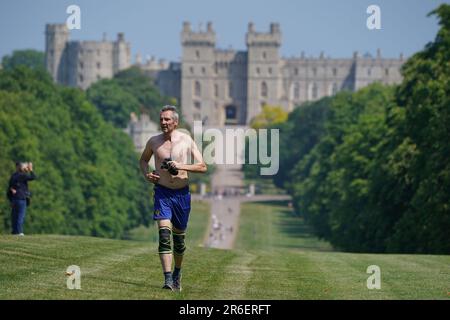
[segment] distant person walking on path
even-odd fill
[[[33,166],[31,162],[16,162],[16,171],[10,178],[7,194],[12,208],[12,234],[23,236],[23,226],[25,219],[27,205],[29,204],[31,194],[28,189],[28,181],[34,180],[36,177],[33,171]]]
[[[155,184],[154,189],[154,212],[153,219],[157,221],[159,232],[159,246],[158,250],[164,275],[164,289],[176,290],[181,291],[181,269],[185,248],[185,234],[191,207],[191,198],[188,183],[188,172],[196,172],[203,173],[207,171],[207,167],[199,150],[190,136],[177,130],[179,116],[174,106],[164,106],[160,112],[160,125],[162,133],[149,139],[140,159],[140,169],[147,180]],[[154,154],[156,170],[148,173],[148,164]],[[172,274],[172,256],[175,261],[175,267]],[[192,156],[193,164],[188,163]],[[171,239],[173,235],[173,251]]]

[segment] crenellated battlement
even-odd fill
[[[207,27],[205,31],[201,30],[193,31],[189,22],[184,22],[183,27],[181,34],[181,42],[183,46],[197,45],[201,45],[210,46],[214,47],[216,42],[216,35],[211,22],[207,22]]]
[[[247,32],[246,37],[246,42],[247,46],[275,46],[277,47],[281,46],[282,36],[279,24],[277,23],[271,23],[270,26],[269,32],[257,32],[255,31],[253,23],[249,23]]]

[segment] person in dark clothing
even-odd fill
[[[9,182],[8,191],[8,197],[11,203],[12,211],[12,234],[23,236],[23,226],[26,214],[27,200],[31,195],[28,189],[28,181],[34,180],[36,177],[33,171],[33,166],[31,162],[16,162],[16,172],[12,174]]]

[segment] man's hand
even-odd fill
[[[167,162],[168,166],[173,168],[174,169],[179,170],[183,170],[182,168],[182,164],[178,162],[172,160]]]
[[[17,191],[15,190],[17,189],[11,188],[10,189],[12,194],[15,195]]]
[[[159,181],[160,177],[160,175],[155,172],[150,172],[152,173],[147,173],[145,176],[146,180],[147,180],[155,184]]]

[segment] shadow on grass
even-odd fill
[[[263,205],[277,206],[284,207],[288,207],[289,200],[269,200],[267,201],[253,201],[247,203],[249,203]]]
[[[277,242],[276,246],[279,247],[295,249],[302,249],[320,251],[333,251],[332,246],[327,242],[319,239],[314,233],[312,227],[307,224],[303,218],[298,215],[296,215],[292,208],[289,208],[289,200],[270,200],[266,201],[256,201],[250,203],[265,206],[270,206],[273,213],[278,215],[274,225],[284,237]]]
[[[333,250],[330,244],[326,242],[319,239],[313,232],[312,228],[306,223],[302,217],[295,215],[293,211],[289,209],[280,209],[279,211],[280,217],[276,223],[276,227],[284,234],[289,238],[298,239],[301,244],[295,243],[297,244],[286,243],[280,244],[286,248],[298,248],[315,250],[320,251],[333,251]]]
[[[282,229],[283,233],[287,234],[290,236],[298,238],[298,237],[305,238],[316,238],[312,231],[311,227],[307,225],[303,218],[296,215],[290,210],[285,209],[279,211],[281,216],[277,224]]]

